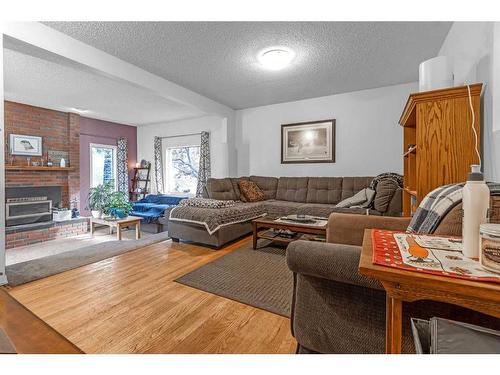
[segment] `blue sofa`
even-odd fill
[[[158,233],[168,230],[167,229],[168,218],[164,218],[165,211],[177,205],[182,200],[188,198],[187,196],[176,196],[157,194],[151,194],[136,202],[133,202],[133,208],[129,215],[140,217],[142,218],[141,226],[144,231]]]

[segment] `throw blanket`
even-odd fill
[[[233,207],[237,202],[233,200],[220,200],[204,198],[192,198],[190,199],[185,199],[180,202],[178,206],[188,206],[192,207],[211,208],[216,208]]]
[[[235,203],[233,206],[220,208],[192,207],[194,206],[181,205],[174,207],[170,212],[169,220],[174,221],[194,223],[204,226],[211,235],[224,226],[248,221],[265,215],[263,206],[260,201],[253,203]]]
[[[407,229],[407,232],[412,233],[432,234],[446,214],[453,208],[462,201],[462,194],[464,183],[459,184],[452,184],[439,187],[427,194],[417,209]],[[488,183],[491,195],[500,195],[500,184]]]
[[[383,173],[378,175],[374,178],[370,184],[369,188],[373,190],[376,190],[377,184],[382,180],[387,179],[395,181],[402,189],[403,187],[403,176],[399,174],[391,172],[386,172],[388,173]]]
[[[154,222],[158,219],[164,215],[165,210],[175,206],[184,199],[187,197],[170,196],[164,195],[155,195],[151,194],[140,200],[136,202],[133,202],[133,208],[129,215],[141,217],[145,223],[150,223]]]

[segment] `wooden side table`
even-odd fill
[[[411,302],[419,300],[430,300],[457,305],[500,318],[500,284],[473,281],[404,270],[373,264],[372,260],[373,254],[372,246],[371,229],[366,229],[364,233],[363,247],[359,264],[359,270],[360,274],[379,280],[387,293],[386,308],[386,354],[401,354],[402,318],[402,301]]]
[[[131,225],[135,225],[136,235],[136,240],[140,239],[141,235],[140,229],[141,217],[129,216],[125,218],[117,220],[111,220],[91,218],[90,223],[90,231],[92,236],[94,232],[94,224],[104,225],[109,227],[110,233],[111,235],[113,232],[113,228],[116,228],[117,235],[117,239],[120,240],[122,239],[122,228],[127,227]]]

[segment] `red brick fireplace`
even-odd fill
[[[55,206],[70,208],[70,202],[76,199],[78,208],[85,215],[86,198],[89,190],[89,144],[94,143],[116,145],[116,137],[126,137],[129,142],[129,172],[135,166],[137,153],[137,136],[136,127],[99,120],[81,117],[77,114],[63,112],[12,102],[4,101],[5,132],[5,186],[9,197],[18,199],[21,190],[32,191],[28,195],[33,199],[49,195],[47,192],[41,193],[35,191],[57,187],[61,198],[47,197]],[[21,224],[11,222],[6,228],[6,248],[10,248],[28,245],[57,238],[78,235],[88,231],[88,218],[80,218],[62,222],[48,221],[35,219],[30,222]],[[40,163],[40,158],[44,158],[44,167],[28,166],[27,156],[11,156],[9,146],[10,134],[37,136],[42,137],[43,157],[31,157],[31,163],[36,162]],[[47,167],[47,155],[48,151],[64,151],[68,153],[67,168]]]
[[[62,207],[68,207],[72,199],[80,200],[80,116],[76,114],[60,112],[13,102],[6,101],[4,105],[5,111],[5,159],[6,163],[5,180],[6,187],[29,186],[60,186],[62,194]],[[48,150],[57,151],[66,151],[70,155],[67,164],[72,168],[65,170],[10,170],[11,166],[27,166],[27,156],[10,156],[8,144],[10,134],[42,136],[44,165],[47,163],[47,154]],[[39,162],[41,157],[31,157],[31,162]]]

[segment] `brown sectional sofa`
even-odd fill
[[[389,192],[386,187],[383,192],[378,189],[373,208],[339,208],[334,206],[342,200],[351,197],[364,188],[368,187],[374,177],[280,177],[248,176],[250,177],[226,178],[220,179],[212,178],[208,180],[203,196],[210,199],[240,201],[238,182],[242,179],[247,179],[255,182],[264,193],[267,199],[259,203],[262,212],[270,216],[280,216],[292,214],[304,214],[316,216],[327,217],[333,212],[362,214],[364,215],[401,216],[402,208],[401,204],[402,190],[396,186]],[[181,221],[170,219],[168,223],[168,232],[175,242],[180,239],[213,246],[218,248],[229,242],[248,234],[252,231],[251,220],[244,222],[223,226],[214,233],[210,234],[203,226],[197,223]],[[240,202],[236,204],[244,207],[249,204]],[[379,195],[384,195],[384,199],[376,200]],[[220,208],[217,213],[223,213],[225,209]]]

